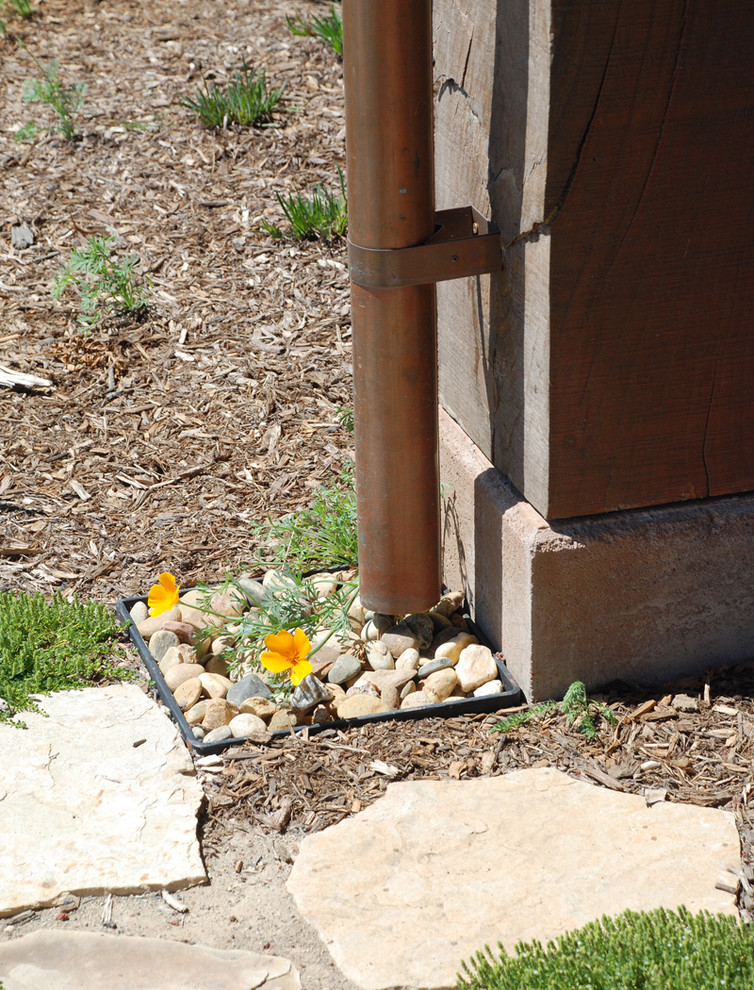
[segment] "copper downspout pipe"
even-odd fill
[[[424,610],[436,603],[441,595],[440,562],[436,300],[434,284],[394,288],[366,288],[351,282],[357,501],[361,601],[369,609],[392,615]],[[342,0],[350,241],[365,248],[394,249],[418,245],[434,233],[434,194],[431,0]]]

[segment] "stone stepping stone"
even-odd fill
[[[648,806],[644,797],[611,791],[578,781],[553,768],[538,768],[468,781],[407,781],[390,784],[382,797],[358,815],[304,839],[287,884],[302,915],[317,929],[343,974],[364,989],[454,987],[461,961],[499,940],[510,953],[518,942],[536,938],[544,942],[602,916],[662,907],[737,914],[735,895],[715,887],[726,870],[740,867],[740,844],[733,814],[719,810],[664,802]]]
[[[184,990],[188,987],[201,987],[205,990],[300,990],[301,986],[297,971],[287,959],[238,950],[217,950],[203,946],[146,938],[83,932],[64,933],[40,930],[0,945],[0,978],[10,990],[38,990],[41,986],[58,990],[134,990]]]
[[[0,858],[0,916],[49,905],[63,892],[83,894],[140,892],[149,889],[176,889],[207,881],[197,836],[197,819],[203,794],[190,756],[174,724],[137,685],[126,684],[56,693],[42,697],[40,705],[49,717],[23,712],[26,731],[0,723],[0,833],[3,837],[3,854]]]

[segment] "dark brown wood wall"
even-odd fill
[[[754,489],[754,3],[750,0],[591,0],[553,0],[553,51],[546,214],[551,222],[550,487],[548,518],[568,517]]]

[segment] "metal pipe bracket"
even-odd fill
[[[435,233],[424,242],[414,246],[392,249],[367,248],[348,241],[348,259],[350,279],[364,288],[393,288],[434,283],[442,281],[500,271],[504,267],[500,231],[495,224],[485,218],[472,206],[435,212]]]

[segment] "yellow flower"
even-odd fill
[[[166,571],[159,575],[158,583],[151,587],[148,598],[148,603],[150,615],[157,616],[173,608],[179,602],[179,586],[176,585],[174,576]]]
[[[285,630],[275,634],[268,635],[265,639],[267,650],[261,653],[260,660],[263,666],[272,672],[277,673],[289,670],[291,681],[297,686],[312,670],[312,665],[305,659],[312,647],[304,631],[297,627],[293,634]]]

